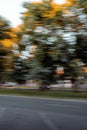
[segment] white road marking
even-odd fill
[[[59,130],[58,127],[57,129],[53,122],[49,119],[46,113],[39,112],[39,113],[41,117],[45,123],[49,128],[51,130]]]

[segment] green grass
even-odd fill
[[[66,98],[70,99],[68,98],[73,99],[87,99],[87,92],[77,92],[65,91],[61,90],[63,91],[57,91],[59,90],[55,91],[56,90],[52,91],[53,90],[48,91],[44,91],[34,90],[30,90],[16,89],[0,89],[0,94],[12,95],[16,95],[29,96],[33,96],[44,97],[59,98]]]

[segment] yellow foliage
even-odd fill
[[[31,15],[27,12],[23,13],[23,16],[25,17]]]
[[[21,24],[15,28],[12,28],[12,30],[14,33],[22,31],[21,30],[22,27],[23,29],[23,24]]]
[[[37,1],[35,1],[31,3],[35,4],[42,4],[44,2]]]
[[[44,16],[50,18],[54,17],[56,13],[56,12],[61,10],[61,6],[60,6],[57,4],[53,2],[50,3],[50,4],[52,8],[52,10],[47,12]]]
[[[46,11],[43,5],[43,7],[41,6],[42,16],[44,17],[51,18],[55,16],[57,11],[61,11],[63,8],[72,6],[72,5],[74,1],[75,0],[66,0],[66,3],[65,3],[61,5],[58,4],[54,2],[50,2],[50,7],[51,5],[52,9],[47,11],[47,9]],[[41,5],[43,4],[44,5],[44,2],[32,2],[33,5]],[[33,15],[31,13],[29,14],[29,12],[26,12],[22,15],[25,17],[29,16],[29,15]],[[39,8],[40,10],[40,7]]]
[[[52,2],[51,1],[51,6],[55,12],[56,11],[61,10],[61,6],[56,3]]]
[[[8,34],[11,38],[12,39],[8,39],[0,40],[0,43],[4,46],[8,48],[11,48],[13,43],[16,43],[18,40],[16,33],[20,31],[22,27],[22,25],[19,26],[15,28],[11,28],[11,32],[6,32],[6,34]]]
[[[7,39],[0,41],[2,45],[9,48],[10,47],[12,47],[12,41],[10,39]]]

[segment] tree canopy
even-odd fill
[[[14,74],[19,77],[21,74],[20,79],[17,78],[16,80],[20,80],[19,82],[28,79],[33,79],[39,81],[39,80],[43,82],[48,84],[53,83],[59,78],[65,79],[63,78],[68,77],[75,77],[81,75],[82,71],[83,64],[87,65],[87,55],[86,57],[87,51],[87,42],[86,38],[87,34],[87,2],[84,0],[68,0],[62,5],[60,5],[56,3],[51,0],[44,0],[41,2],[24,2],[23,6],[26,10],[26,11],[22,13],[22,18],[23,24],[17,29],[19,30],[10,28],[9,22],[5,19],[1,17],[0,18],[0,43],[3,43],[5,46],[7,42],[16,43],[19,45],[14,47],[15,57],[22,60],[22,62],[16,61],[14,65],[15,67],[16,63],[20,64],[20,72],[17,67],[14,70]],[[56,72],[61,68],[63,68],[62,73]],[[22,72],[22,67],[26,70]],[[22,59],[26,58],[26,62]],[[28,69],[26,69],[26,64],[28,67]],[[24,56],[23,54],[25,54],[25,57]]]
[[[29,78],[35,79],[37,80],[41,80],[44,82],[49,83],[47,82],[51,83],[56,80],[56,75],[59,77],[64,78],[65,76],[69,77],[70,76],[78,76],[79,72],[80,72],[79,69],[78,62],[81,62],[81,60],[77,55],[75,51],[76,45],[75,45],[77,34],[77,33],[81,32],[83,25],[80,19],[79,18],[80,15],[79,11],[81,7],[77,6],[81,3],[78,4],[78,1],[71,1],[71,5],[70,3],[65,6],[60,6],[57,4],[53,2],[49,1],[48,2],[44,1],[43,2],[37,3],[24,3],[24,8],[26,8],[26,12],[23,13],[23,18],[22,16],[23,24],[23,35],[27,35],[27,39],[26,44],[22,42],[26,49],[27,46],[37,46],[33,56],[33,58],[29,58],[29,64],[31,68],[30,75],[29,73]],[[58,75],[56,74],[56,70],[58,66],[62,67],[64,68],[64,72],[63,75]],[[75,5],[72,6],[73,2],[74,2]],[[67,36],[67,37],[64,36],[68,35]],[[75,39],[72,38],[74,37]],[[70,40],[69,38],[70,36]]]
[[[12,53],[10,48],[7,47],[9,47],[8,42],[12,38],[10,34],[12,32],[11,29],[9,22],[3,17],[0,17],[0,82],[4,82],[4,81],[9,79],[9,75],[12,70],[12,64],[13,66],[12,61],[13,61],[12,58]]]

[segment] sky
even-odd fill
[[[24,11],[24,8],[22,6],[23,2],[27,1],[31,1],[29,0],[0,0],[0,16],[2,16],[6,18],[6,19],[10,21],[11,25],[15,27],[21,23],[21,18],[20,20],[21,14],[20,13]]]
[[[11,26],[15,27],[21,24],[22,20],[21,22],[20,16],[21,18],[21,13],[24,12],[24,8],[22,6],[23,3],[26,2],[39,1],[41,0],[0,0],[0,16],[2,16],[6,18],[6,19],[10,21]],[[59,1],[66,1],[64,0],[55,0],[56,2]]]

